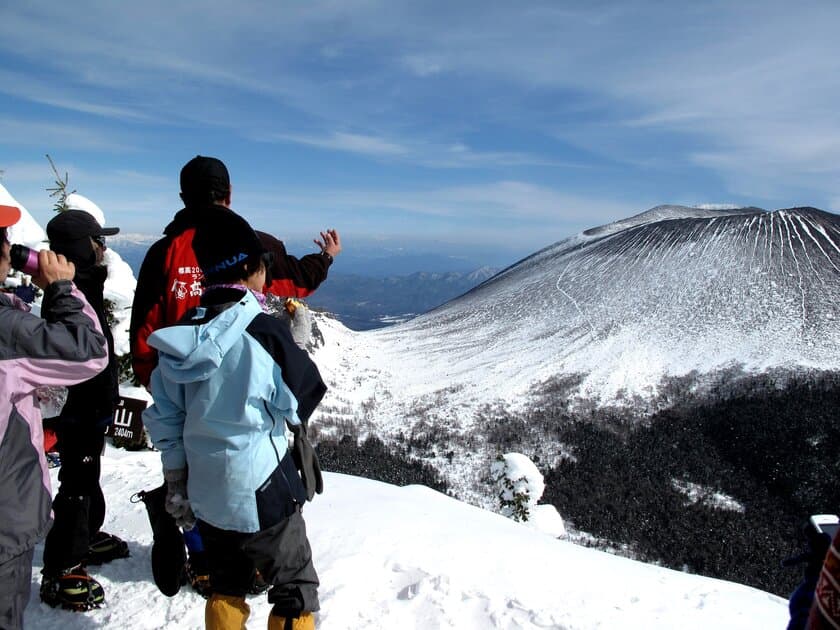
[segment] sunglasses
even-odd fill
[[[105,237],[101,235],[97,236],[93,236],[91,237],[94,242],[101,248],[106,249]]]

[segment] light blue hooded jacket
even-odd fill
[[[272,343],[261,342],[248,331],[256,317],[273,320],[253,328],[265,329],[287,325],[262,313],[260,305],[249,291],[241,299],[209,319],[213,312],[203,306],[191,311],[179,325],[161,329],[149,336],[149,344],[159,352],[159,362],[150,379],[155,403],[143,413],[144,423],[156,448],[160,451],[164,470],[188,468],[188,495],[195,516],[218,528],[243,532],[260,531],[255,493],[277,468],[288,448],[284,423],[299,424],[297,400],[284,381],[281,366],[265,347],[273,347]]]

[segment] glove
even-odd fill
[[[164,478],[166,482],[167,490],[165,501],[165,510],[174,518],[177,525],[183,529],[190,530],[196,525],[196,518],[191,508],[187,493],[187,470],[183,468],[172,470],[164,470]]]
[[[59,416],[66,402],[68,395],[68,389],[63,386],[40,386],[35,391],[41,410],[42,418],[51,418]]]
[[[311,501],[317,491],[318,495],[323,492],[323,481],[319,461],[314,449],[306,434],[304,424],[288,425],[294,436],[294,441],[292,449],[292,456],[296,466],[299,471],[307,493],[307,500]]]
[[[306,345],[310,341],[312,328],[311,317],[309,309],[305,303],[294,298],[287,298],[284,306],[286,311],[290,317],[290,328],[293,339],[298,347],[306,351]]]

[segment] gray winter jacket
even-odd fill
[[[71,281],[53,282],[46,288],[41,308],[42,318],[31,314],[19,299],[0,292],[0,564],[32,548],[45,534],[50,523],[51,509],[50,481],[43,448],[43,431],[37,393],[38,387],[52,385],[69,386],[89,379],[104,369],[108,362],[107,346],[95,313],[84,297]]]

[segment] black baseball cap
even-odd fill
[[[120,229],[115,227],[102,227],[93,216],[87,212],[80,210],[65,210],[56,216],[47,224],[46,229],[49,240],[62,242],[80,239],[88,237],[110,236],[119,233]]]
[[[209,193],[227,194],[230,190],[230,180],[228,171],[224,163],[217,158],[198,155],[187,163],[180,172],[180,184],[182,197],[185,201],[189,200],[204,201],[208,199]]]

